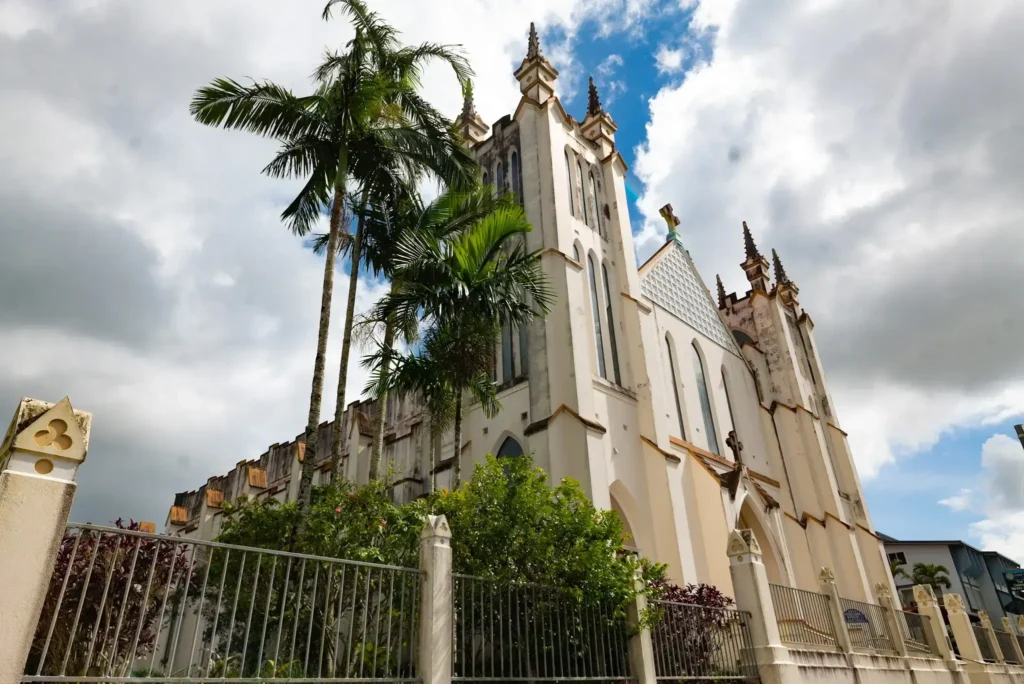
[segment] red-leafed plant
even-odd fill
[[[60,675],[126,676],[136,659],[152,656],[162,624],[167,624],[185,596],[186,583],[191,595],[196,585],[194,576],[200,559],[191,559],[189,552],[190,546],[171,544],[153,538],[83,529],[71,529],[65,535],[60,546],[26,668],[26,674]],[[118,530],[139,531],[139,522],[118,520],[114,523]]]

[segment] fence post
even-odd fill
[[[931,648],[946,661],[955,661],[956,659],[948,640],[945,623],[943,616],[932,587],[928,585],[915,585],[913,589],[914,597],[920,615],[928,617],[929,631],[925,634]]]
[[[90,413],[74,410],[67,397],[57,404],[22,398],[0,447],[0,588],[0,680],[0,684],[13,684],[21,680],[74,498],[77,468],[86,458],[91,420]]]
[[[1005,662],[1001,647],[995,634],[994,628],[987,611],[978,610],[977,614],[989,643],[997,663],[1001,663]]]
[[[425,573],[421,597],[420,634],[418,671],[424,684],[450,684],[452,678],[453,630],[453,592],[451,532],[445,516],[428,515],[421,532],[420,567]]]
[[[649,628],[641,623],[641,619],[647,609],[647,597],[642,594],[637,594],[634,600],[628,605],[626,619],[628,628],[631,632],[628,643],[628,655],[634,680],[638,684],[656,684],[656,673],[652,637]],[[638,586],[641,581],[637,578]]]
[[[823,567],[820,572],[819,577],[821,592],[827,596],[830,611],[837,640],[837,645],[842,652],[849,653],[853,651],[852,641],[847,626],[841,600],[835,580],[834,572],[831,568]]]
[[[1024,650],[1022,650],[1011,620],[1010,618],[1004,616],[1001,621],[1003,631],[1008,633],[1016,658],[1016,662],[1022,666],[1024,666]]]
[[[781,642],[776,615],[765,568],[761,559],[761,550],[751,530],[745,529],[731,532],[726,550],[730,560],[730,570],[737,608],[750,614],[750,635],[756,664],[763,684],[788,684],[800,681],[797,665],[791,661],[789,651]]]
[[[960,655],[963,659],[979,662],[984,662],[984,658],[976,639],[975,634],[965,609],[963,598],[957,593],[944,593],[943,598],[943,604],[946,610],[950,627]]]
[[[905,620],[895,603],[889,587],[882,583],[876,583],[875,588],[877,599],[882,609],[894,648],[899,656],[908,656],[904,632],[901,628],[901,622]]]

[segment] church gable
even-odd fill
[[[715,342],[734,353],[738,353],[733,339],[721,320],[704,284],[681,244],[673,240],[654,256],[641,273],[641,288],[642,294]]]

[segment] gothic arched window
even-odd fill
[[[578,245],[574,244],[573,247],[573,256],[576,261],[582,263]]]
[[[524,452],[518,441],[511,437],[507,437],[502,443],[496,455],[497,458],[511,457],[512,458],[522,456]]]
[[[692,345],[694,371],[696,376],[697,387],[707,438],[709,450],[717,455],[720,454],[707,385],[707,380],[702,359],[695,341]]]
[[[569,206],[571,215],[575,215],[574,190],[570,159],[568,149],[565,152],[565,162],[567,178],[567,185],[569,197]]]
[[[599,235],[604,235],[601,224],[598,198],[597,185],[592,171],[589,175],[590,188],[594,217],[594,228],[598,230]]]
[[[586,225],[590,226],[589,214],[587,208],[587,203],[586,192],[583,187],[583,174],[582,167],[579,160],[577,158],[577,185],[581,199],[581,208],[583,219]]]
[[[525,376],[528,374],[528,349],[527,332],[526,323],[518,327],[518,332],[520,352],[520,375]]]
[[[602,264],[602,271],[603,281],[606,299],[606,316],[609,327],[609,332],[612,360],[614,378],[617,385],[622,386],[619,362],[617,355],[617,349],[610,286],[606,266]]]
[[[686,434],[680,397],[679,388],[679,378],[677,374],[671,339],[667,334],[665,338],[670,374],[670,381],[672,386],[680,435],[682,439],[686,440]]]
[[[483,174],[482,181],[482,185],[485,187],[489,184],[490,180],[489,175],[486,171]]]
[[[499,161],[496,168],[495,182],[497,194],[500,195],[505,192],[505,175],[503,162]]]
[[[736,425],[728,387],[727,374],[725,367],[723,366],[721,370],[721,378],[723,393],[726,399],[728,413],[730,422],[729,429],[730,430],[738,432]]]
[[[519,158],[517,152],[513,151],[511,155],[510,168],[512,191],[517,201],[522,205],[523,199],[521,189],[521,178]]]
[[[607,372],[606,363],[603,345],[603,335],[601,323],[596,270],[592,255],[588,255],[588,261],[589,279],[592,303],[592,313],[594,321],[595,337],[595,342],[597,351],[598,369],[601,377],[607,379]]]

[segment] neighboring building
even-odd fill
[[[914,563],[933,563],[946,567],[952,586],[948,589],[937,588],[935,593],[957,593],[963,596],[968,610],[972,613],[982,610],[987,611],[996,623],[1004,616],[1011,617],[1024,613],[1024,597],[1010,592],[1005,579],[1004,571],[1020,568],[1018,563],[995,552],[981,551],[961,541],[902,541],[880,534],[885,542],[885,549],[890,562],[896,560],[908,575],[912,575]],[[914,606],[912,582],[909,578],[897,577],[895,581],[903,606]]]
[[[555,482],[569,476],[579,481],[598,507],[618,511],[637,551],[668,566],[675,582],[708,582],[732,593],[726,546],[731,529],[751,528],[759,541],[770,581],[817,591],[821,567],[833,568],[843,597],[872,601],[874,583],[890,583],[883,547],[872,526],[844,431],[840,428],[816,345],[810,316],[798,306],[798,291],[773,251],[775,279],[745,224],[741,233],[746,256],[741,264],[751,287],[744,295],[727,294],[719,281],[716,303],[683,246],[671,207],[662,209],[670,230],[666,243],[637,270],[625,186],[626,167],[615,147],[616,124],[602,108],[592,83],[586,117],[580,123],[567,113],[553,92],[557,72],[542,53],[532,26],[527,56],[515,74],[523,95],[514,113],[487,127],[468,98],[456,124],[483,168],[484,180],[517,196],[534,228],[526,242],[538,253],[556,299],[549,315],[519,330],[506,330],[496,354],[495,375],[503,411],[487,420],[477,405],[466,405],[463,440],[464,478],[490,453],[512,458],[527,451]],[[171,533],[210,539],[218,533],[221,504],[242,494],[294,499],[301,458],[316,458],[319,479],[325,478],[333,425],[323,424],[316,455],[304,454],[298,441],[278,445],[197,490],[177,495],[167,522]],[[429,418],[410,399],[391,400],[387,414],[386,460],[395,463],[397,500],[417,497],[432,469],[428,457]],[[345,477],[365,483],[374,405],[357,401],[346,410],[343,435]],[[435,468],[441,488],[449,484],[453,435],[442,438],[443,461]]]

